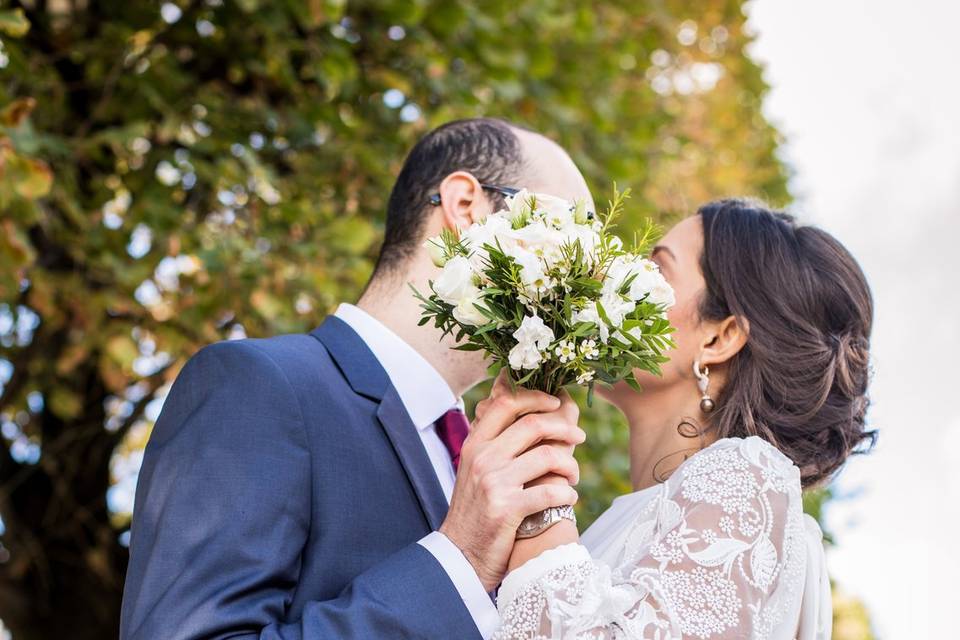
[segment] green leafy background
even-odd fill
[[[354,300],[370,272],[382,230],[386,197],[406,151],[429,128],[452,118],[483,114],[504,117],[551,135],[568,149],[599,193],[615,181],[634,190],[624,231],[651,215],[668,224],[713,197],[739,193],[787,203],[787,171],[775,155],[781,138],[760,111],[766,89],[760,69],[743,51],[749,40],[740,0],[484,1],[204,0],[159,3],[100,0],[28,0],[0,3],[0,482],[0,618],[16,638],[115,638],[127,552],[122,537],[129,522],[129,498],[140,454],[163,395],[184,361],[202,345],[221,339],[309,330],[342,300]],[[629,491],[624,423],[616,412],[600,403],[584,414],[591,441],[580,453],[583,470],[581,518],[589,523],[617,492]],[[871,637],[860,608],[861,636]]]

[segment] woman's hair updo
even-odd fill
[[[833,236],[815,227],[797,225],[793,217],[751,201],[734,199],[712,202],[699,209],[705,243],[700,265],[707,285],[699,310],[703,319],[720,320],[730,316],[747,319],[750,334],[743,349],[730,361],[727,379],[710,420],[720,438],[757,435],[771,442],[799,467],[805,488],[827,480],[851,454],[867,451],[876,443],[876,432],[866,429],[867,391],[870,376],[869,349],[873,315],[872,296],[862,270],[847,250]]]

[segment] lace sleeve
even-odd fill
[[[591,561],[582,546],[576,553],[565,552],[567,563],[537,574],[533,579],[510,586],[506,601],[499,602],[503,622],[494,640],[585,639],[591,640],[697,638],[714,640],[752,638],[794,638],[806,560],[799,473],[784,455],[759,438],[722,440],[689,459],[662,487],[658,495],[633,522],[620,557],[614,567]]]

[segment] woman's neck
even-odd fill
[[[634,396],[620,407],[627,419],[630,431],[630,472],[633,489],[638,491],[660,483],[687,458],[717,439],[710,433],[703,433],[708,424],[699,408],[699,398],[688,390],[679,390],[675,388],[647,392]]]

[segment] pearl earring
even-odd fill
[[[701,372],[699,361],[695,361],[693,365],[693,370],[696,377],[698,387],[702,395],[700,403],[700,409],[705,414],[711,413],[715,408],[715,403],[708,393],[709,385],[709,368],[705,366]]]

